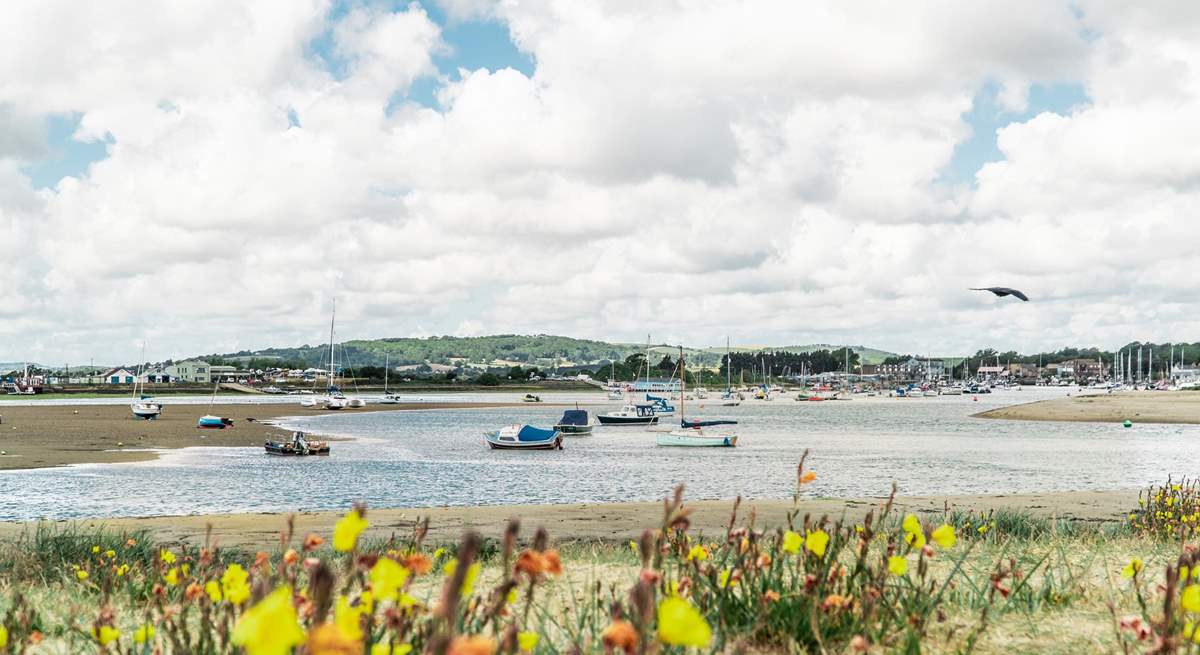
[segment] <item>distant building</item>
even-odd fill
[[[177,362],[166,368],[165,372],[174,382],[187,383],[198,383],[207,384],[212,382],[210,366],[207,362],[199,360],[188,360],[181,362]]]
[[[980,366],[976,371],[977,376],[982,378],[1008,376],[1008,371],[1005,367],[998,365],[994,366]]]
[[[946,368],[944,360],[937,359],[927,360],[913,357],[901,363],[881,364],[876,367],[874,373],[868,373],[866,369],[868,365],[864,365],[863,375],[877,374],[897,379],[911,380],[928,379],[939,379],[944,377]]]
[[[1106,367],[1098,361],[1093,359],[1073,359],[1059,364],[1059,377],[1073,377],[1078,380],[1096,379],[1104,377]]]
[[[1039,369],[1035,364],[1025,363],[1010,363],[1007,368],[1009,376],[1016,379],[1031,380],[1038,378]]]
[[[135,373],[123,368],[109,369],[101,375],[102,384],[114,385],[125,384],[134,384],[136,377]]]

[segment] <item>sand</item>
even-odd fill
[[[158,457],[157,450],[197,446],[240,446],[261,447],[266,439],[288,436],[288,432],[263,422],[290,416],[318,415],[328,411],[302,408],[297,404],[275,404],[173,405],[168,401],[161,416],[154,421],[134,420],[127,405],[40,405],[0,406],[0,452],[0,470],[59,466],[68,464],[128,462],[149,460]],[[338,410],[343,413],[520,406],[519,403],[429,403],[370,405],[364,408]],[[206,413],[234,419],[234,427],[223,430],[206,430],[196,428],[198,418]]]
[[[659,526],[663,504],[654,502],[625,503],[448,507],[368,510],[368,539],[409,535],[417,519],[430,517],[430,539],[441,544],[456,540],[466,528],[478,531],[486,537],[500,538],[510,517],[520,517],[526,536],[538,526],[545,526],[559,543],[574,541],[622,541],[637,538],[645,529]],[[1130,509],[1137,506],[1137,491],[1095,491],[1002,495],[903,497],[896,502],[900,511],[940,515],[944,507],[982,511],[1016,508],[1038,516],[1087,521],[1120,521]],[[117,532],[147,530],[164,542],[202,544],[209,525],[224,547],[267,548],[279,544],[279,534],[285,525],[288,514],[254,513],[171,517],[105,519],[47,522],[51,526],[91,529],[103,528]],[[814,499],[801,501],[800,512],[858,520],[885,500],[880,498],[855,499]],[[733,501],[700,501],[686,504],[693,509],[693,528],[706,534],[720,534],[729,521]],[[757,525],[776,526],[784,524],[793,501],[769,499],[743,502],[742,517],[754,510]],[[337,519],[345,512],[295,512],[296,532],[301,535],[312,532],[329,537]],[[0,522],[0,540],[7,540],[35,527],[35,522]]]
[[[1097,422],[1109,422],[1118,423],[1128,420],[1139,423],[1200,424],[1200,392],[1157,392],[1143,391],[1106,394],[1087,394],[1021,404],[987,411],[975,415],[975,417],[1018,420]]]

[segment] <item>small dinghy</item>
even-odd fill
[[[573,409],[575,410],[566,410],[563,415],[554,428],[565,435],[587,435],[592,433],[592,426],[586,410]]]
[[[329,456],[330,448],[327,442],[317,441],[308,441],[303,432],[296,431],[292,435],[291,441],[266,441],[264,445],[265,450],[268,455],[289,456]]]
[[[493,449],[544,450],[562,449],[562,433],[555,429],[544,429],[526,425],[515,424],[493,431],[484,432],[484,437],[487,444]]]
[[[736,434],[720,432],[707,432],[701,428],[680,428],[669,432],[656,434],[656,446],[702,447],[735,447],[738,439]]]
[[[522,397],[523,402],[536,403],[542,402],[540,397],[530,393],[526,393],[523,398]]]
[[[206,415],[199,418],[197,424],[197,428],[210,429],[223,429],[233,426],[233,419],[210,415]]]

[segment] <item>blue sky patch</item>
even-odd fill
[[[54,187],[63,177],[71,176],[78,177],[85,173],[91,164],[108,157],[108,145],[113,142],[111,137],[105,141],[87,142],[78,141],[72,138],[79,125],[82,114],[55,114],[44,118],[44,127],[47,146],[47,151],[44,157],[22,168],[23,172],[30,177],[32,186],[37,189]]]
[[[1026,111],[1014,113],[1003,107],[999,100],[1000,85],[994,81],[989,81],[976,93],[970,110],[962,116],[973,130],[969,138],[956,146],[951,162],[941,172],[940,181],[951,184],[975,184],[975,175],[986,163],[1004,160],[997,144],[997,130],[1013,122],[1022,122],[1046,111],[1066,115],[1075,107],[1091,102],[1081,84],[1057,84],[1049,85],[1035,84],[1030,87]]]

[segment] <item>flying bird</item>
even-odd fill
[[[1030,299],[1022,292],[1015,289],[1003,287],[989,287],[985,288],[972,288],[969,290],[977,290],[988,291],[999,297],[1003,297],[1011,295],[1023,301],[1027,301]]]

